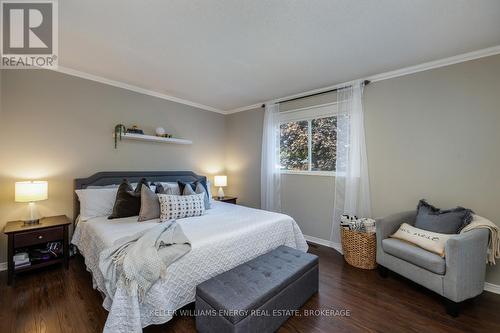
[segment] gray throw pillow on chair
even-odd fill
[[[421,199],[417,207],[417,215],[414,227],[433,232],[445,234],[455,234],[472,221],[472,210],[461,207],[457,207],[453,209],[442,210],[428,203],[423,199]]]

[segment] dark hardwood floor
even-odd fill
[[[485,292],[477,298],[464,304],[461,315],[456,319],[446,315],[440,297],[401,277],[391,274],[385,279],[380,277],[377,272],[360,270],[347,265],[335,250],[320,246],[312,245],[309,251],[320,256],[320,291],[303,306],[300,316],[290,318],[278,332],[286,332],[500,332],[500,295]],[[6,282],[6,272],[0,273],[0,332],[45,332],[49,333],[66,332],[84,333],[89,332],[101,332],[108,313],[101,306],[102,300],[100,294],[93,289],[90,275],[85,269],[82,258],[78,256],[70,260],[70,268],[67,272],[61,267],[48,268],[41,272],[18,277],[15,287],[7,287]],[[195,332],[194,318],[189,316],[179,316],[162,325],[147,327],[144,332]],[[305,316],[305,310],[348,310],[351,315],[346,317],[324,316]]]

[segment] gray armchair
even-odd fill
[[[411,211],[392,215],[376,220],[377,254],[377,262],[380,266],[380,272],[382,276],[387,276],[387,270],[395,272],[437,293],[445,298],[446,310],[451,316],[457,316],[459,312],[459,303],[482,293],[484,286],[487,248],[489,235],[486,229],[473,230],[463,234],[458,234],[447,241],[445,248],[445,258],[400,240],[389,238],[399,227],[404,222],[414,225],[417,212]]]

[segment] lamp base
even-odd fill
[[[40,224],[40,220],[39,219],[36,219],[32,220],[28,220],[22,221],[25,223],[22,225],[27,226],[36,225]]]
[[[225,195],[223,190],[222,187],[219,187],[218,192],[218,197],[219,199],[223,199]]]

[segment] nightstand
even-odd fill
[[[217,196],[213,196],[213,199],[218,201],[234,204],[238,203],[237,202],[237,197],[225,196],[221,198],[220,198]]]
[[[8,237],[8,285],[12,284],[17,273],[35,270],[39,268],[55,264],[64,263],[66,269],[68,269],[69,249],[69,242],[68,227],[71,222],[65,215],[42,218],[39,224],[25,226],[23,221],[16,221],[8,222],[4,228],[4,232]],[[20,252],[25,252],[30,253],[30,265],[16,268],[14,265],[14,255]],[[38,250],[47,250],[47,243],[52,243],[55,242],[60,242],[62,251],[56,251],[52,254],[47,254]],[[31,254],[41,254],[37,259],[33,259]]]

